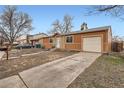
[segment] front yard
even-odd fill
[[[9,52],[9,57],[18,57],[20,58],[15,58],[7,60],[4,60],[0,61],[0,79],[3,78],[13,75],[17,74],[19,74],[17,73],[22,71],[33,67],[36,66],[46,63],[50,62],[57,59],[69,56],[78,52],[70,51],[62,51],[58,50],[50,51],[45,51],[41,49],[37,49],[33,48],[35,49],[24,49],[20,51],[16,51],[16,50]],[[30,53],[37,53],[39,54],[25,56],[21,56],[21,55],[28,54]]]
[[[113,53],[109,55],[104,55],[100,57],[88,68],[75,79],[68,87],[73,88],[94,88],[92,87],[101,88],[105,87],[107,88],[116,87],[120,88],[118,87],[124,87],[124,53]]]
[[[25,54],[38,53],[39,52],[46,51],[40,48],[32,48],[30,49],[22,49],[20,50],[14,49],[10,51],[9,52],[9,58],[12,57],[18,57]],[[6,54],[5,54],[3,58],[6,58]]]

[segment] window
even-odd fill
[[[67,36],[66,39],[66,43],[72,43],[72,36]]]
[[[53,43],[53,39],[51,37],[49,40],[50,43]]]

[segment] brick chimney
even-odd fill
[[[82,31],[88,29],[87,25],[88,24],[84,22],[81,26],[81,29]]]

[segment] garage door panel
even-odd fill
[[[83,51],[87,51],[96,52],[101,52],[101,37],[86,37],[84,38],[83,39]]]

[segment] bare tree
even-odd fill
[[[5,6],[5,9],[4,7],[3,12],[0,17],[0,31],[8,41],[11,45],[12,45],[15,40],[19,37],[27,33],[32,30],[32,20],[28,14],[20,12],[18,12],[16,6]]]
[[[123,37],[117,36],[113,36],[112,39],[112,41],[123,41]]]
[[[122,5],[95,5],[97,6],[93,6],[89,7],[87,11],[89,11],[85,14],[88,15],[90,15],[104,13],[106,15],[112,15],[110,16],[121,18],[119,19],[124,20],[124,6]]]
[[[53,26],[53,30],[52,28],[51,33],[63,33],[63,27],[59,20],[55,20],[52,25]]]
[[[54,27],[48,32],[53,33],[66,33],[71,32],[71,31],[73,27],[72,25],[73,17],[72,17],[69,15],[65,15],[63,19],[63,22],[58,21],[60,20],[55,20],[52,25]]]
[[[63,27],[64,31],[63,29],[64,33],[66,33],[71,32],[73,25],[72,27],[72,22],[73,18],[71,16],[67,15],[64,16],[64,22]]]

